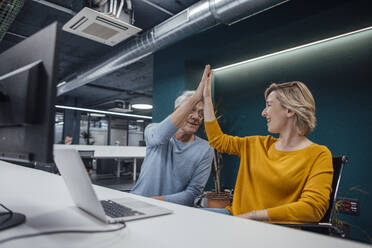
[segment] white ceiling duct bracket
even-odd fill
[[[69,21],[63,26],[63,30],[107,45],[113,46],[133,36],[143,30],[130,24],[118,19],[92,9],[85,7]]]

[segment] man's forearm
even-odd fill
[[[158,200],[160,200],[165,201],[164,196],[154,196],[151,198]]]
[[[165,195],[163,196],[165,201],[187,206],[193,206],[194,201],[194,197],[190,191],[189,193],[186,189],[185,191],[180,192],[169,195]]]
[[[191,112],[196,104],[201,101],[203,100],[203,93],[204,87],[207,81],[210,80],[210,65],[206,65],[200,82],[199,85],[192,96],[186,100],[187,101],[175,110],[170,116],[171,121],[172,121],[175,126],[180,127],[180,126]]]
[[[174,125],[178,127],[179,128],[180,126],[184,121],[190,113],[195,105],[202,100],[201,99],[201,98],[196,96],[195,93],[194,95],[188,98],[185,103],[184,103],[179,107],[170,115],[170,119]]]

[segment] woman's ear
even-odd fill
[[[287,109],[287,117],[289,118],[294,116],[295,114],[295,112],[293,110],[289,109]]]

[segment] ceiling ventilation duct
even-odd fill
[[[72,90],[91,82],[121,68],[137,61],[172,43],[180,40],[190,35],[212,27],[220,23],[231,24],[243,19],[254,15],[289,1],[290,0],[202,0],[153,28],[127,43],[120,53],[82,73],[73,79],[60,84],[57,90],[57,94],[61,95]]]
[[[129,15],[123,11],[124,4],[124,0],[108,0],[104,1],[96,1],[94,7],[96,9],[85,7],[63,26],[63,30],[110,46],[113,46],[131,37],[141,31],[141,29],[131,25],[132,21],[132,8],[131,1],[126,0],[126,11]]]
[[[11,24],[15,19],[20,10],[23,6],[24,2],[23,0],[0,0],[0,41],[2,40]]]

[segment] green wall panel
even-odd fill
[[[357,198],[361,201],[362,210],[371,206],[370,196],[372,192],[372,185],[370,181],[372,170],[370,163],[372,156],[368,153],[372,145],[372,106],[371,102],[372,80],[372,73],[370,63],[372,59],[372,30],[309,47],[219,71],[215,73],[215,91],[216,101],[222,101],[224,106],[222,113],[227,122],[223,124],[224,131],[232,135],[241,136],[259,134],[266,135],[266,121],[260,116],[265,104],[263,93],[271,82],[281,82],[297,80],[305,82],[313,93],[316,102],[318,125],[314,131],[309,137],[314,142],[328,146],[334,156],[341,155],[347,155],[350,161],[345,168],[341,183],[339,195]],[[233,165],[233,169],[223,168],[223,180],[229,183],[226,187],[234,187],[239,161],[236,157],[224,156],[227,166]],[[371,211],[364,211],[360,217],[346,218],[349,222],[356,222],[370,232],[372,216]],[[362,240],[364,236],[356,237]],[[353,192],[349,190],[356,188]]]
[[[160,54],[154,57],[154,72],[155,70],[154,78],[153,91],[153,122],[159,122],[169,115],[174,109],[174,102],[177,97],[184,91],[184,82],[185,80],[183,64],[181,63],[173,63],[170,55],[166,53],[164,55]]]

